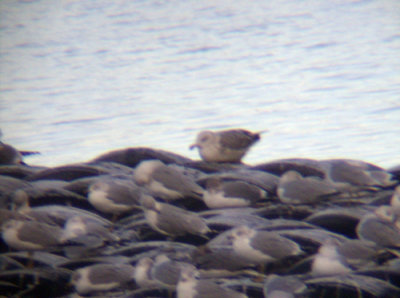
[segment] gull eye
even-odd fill
[[[208,136],[204,136],[200,138],[200,142],[204,143],[205,142],[210,138]]]
[[[246,234],[246,232],[244,231],[237,231],[237,234],[238,236],[242,236]]]
[[[79,273],[77,273],[73,275],[71,280],[73,281],[71,282],[76,282],[81,278],[81,274]]]

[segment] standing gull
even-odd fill
[[[26,156],[35,154],[39,154],[39,152],[29,151],[20,151],[8,144],[6,144],[0,141],[0,165],[8,165],[21,164],[26,165],[23,161],[23,156]],[[1,131],[0,133],[0,138],[1,136]]]
[[[204,219],[199,216],[195,213],[164,203],[158,202],[152,197],[147,195],[143,195],[142,204],[147,222],[153,229],[162,234],[174,236],[179,236],[187,234],[194,234],[203,235],[211,231],[210,230]]]
[[[202,131],[197,135],[196,142],[190,146],[190,149],[197,147],[199,150],[200,155],[203,160],[207,162],[224,162],[239,163],[243,157],[254,143],[260,140],[260,136],[261,132],[254,133],[243,129],[233,129],[231,130],[227,130],[215,132],[211,131]]]
[[[10,145],[0,142],[0,164],[2,165],[17,164],[21,164],[22,162],[22,154],[16,149]]]
[[[137,184],[143,186],[149,190],[151,194],[164,200],[169,201],[179,199],[186,197],[192,197],[200,199],[203,193],[203,189],[190,178],[172,167],[166,165],[162,162],[158,160],[147,160],[141,162],[136,168],[134,172],[134,179]]]

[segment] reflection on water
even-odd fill
[[[42,155],[30,158],[28,162],[46,165],[53,165],[88,160],[105,151],[130,146],[147,146],[169,150],[194,158],[199,156],[187,148],[199,130],[244,127],[255,131],[268,129],[261,142],[254,147],[244,161],[251,163],[286,157],[330,158],[339,157],[363,159],[386,167],[399,164],[400,84],[400,1],[343,1],[236,1],[232,3],[225,1],[206,2],[190,1],[18,1],[0,1],[0,125],[4,134],[3,140],[23,149],[40,150]]]

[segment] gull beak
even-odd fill
[[[197,147],[199,147],[199,145],[197,144],[194,144],[190,145],[189,149],[192,150]]]

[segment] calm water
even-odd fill
[[[169,1],[27,1],[1,0],[0,5],[0,126],[3,132],[3,140],[19,148],[42,151],[42,155],[30,158],[27,162],[49,166],[88,160],[108,150],[134,146],[147,146],[173,151],[192,158],[198,158],[197,152],[188,151],[199,130],[239,127],[255,130],[270,129],[244,160],[250,164],[286,157],[330,158],[335,157],[363,159],[385,167],[400,164],[400,0],[352,1],[189,1],[185,0]]]

